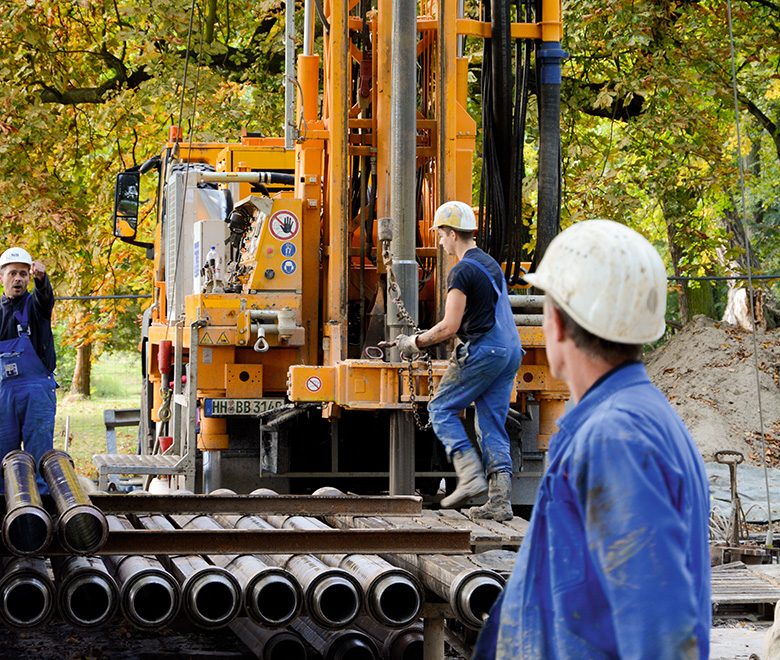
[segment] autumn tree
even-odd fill
[[[281,124],[281,71],[283,64],[281,1],[195,4],[191,31],[188,4],[159,0],[147,3],[38,1],[14,3],[0,18],[0,78],[4,91],[0,99],[0,219],[6,244],[21,243],[48,263],[57,294],[88,296],[149,292],[151,288],[143,251],[116,240],[112,234],[113,179],[117,172],[139,164],[159,150],[172,123],[181,123],[200,140],[234,139],[245,124],[254,130],[275,133]],[[125,319],[129,301],[115,300],[96,303],[69,302],[57,304],[58,318],[67,318],[66,341],[77,348],[77,362],[71,391],[88,395],[91,360]]]

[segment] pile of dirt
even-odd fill
[[[649,355],[646,361],[648,372],[652,380],[666,395],[690,430],[706,462],[714,459],[714,452],[723,449],[741,450],[749,464],[761,465],[759,411],[752,334],[725,323],[699,316],[689,323],[666,344]],[[780,329],[757,334],[760,389],[767,455],[770,465],[780,466]]]

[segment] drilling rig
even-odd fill
[[[421,494],[432,497],[452,473],[433,433],[425,427],[425,405],[446,368],[447,346],[427,360],[403,362],[394,349],[381,350],[378,344],[414,327],[429,327],[442,317],[449,260],[429,230],[438,204],[455,199],[479,207],[479,245],[504,265],[518,330],[526,354],[517,376],[508,424],[514,465],[512,502],[516,505],[532,504],[548,441],[569,393],[547,368],[541,326],[542,296],[533,295],[521,279],[558,231],[560,212],[560,84],[562,23],[560,0],[492,0],[475,7],[467,1],[422,0],[418,3],[357,0],[305,0],[302,36],[295,33],[292,2],[287,9],[284,137],[269,138],[245,134],[232,143],[195,143],[174,126],[161,153],[137,168],[117,174],[113,232],[122,239],[145,248],[152,263],[154,302],[144,313],[142,336],[143,388],[139,456],[96,455],[102,488],[120,474],[163,475],[202,493],[226,486],[243,493],[264,486],[282,493],[307,493],[326,484],[359,493]],[[159,177],[153,243],[137,240],[141,177]],[[482,111],[479,123],[468,113],[469,77],[467,46],[482,43],[482,69],[478,73]],[[525,146],[536,141],[537,204],[524,202]],[[538,122],[527,121],[529,102],[537,99]],[[314,53],[316,31],[322,36],[322,55]],[[473,176],[478,143],[481,172]],[[473,412],[466,410],[463,423],[473,426]],[[473,180],[480,181],[477,201]]]

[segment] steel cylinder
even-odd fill
[[[423,660],[424,652],[423,624],[419,622],[402,629],[394,629],[383,626],[368,617],[362,617],[355,622],[357,627],[372,638],[380,650],[381,657],[387,660]]]
[[[178,582],[165,570],[160,562],[153,556],[130,555],[126,556],[105,556],[104,561],[119,585],[120,593],[120,604],[123,615],[135,626],[144,629],[155,629],[170,624],[179,612],[181,600],[181,591]],[[125,519],[118,516],[107,516],[110,530],[118,530],[132,529],[132,525]]]
[[[103,625],[115,615],[119,606],[119,593],[116,583],[99,557],[70,556],[66,558],[56,557],[51,560],[56,580],[60,613],[68,622],[81,627],[91,628]]]
[[[208,558],[211,562],[227,570],[236,577],[243,590],[243,602],[247,613],[254,621],[263,626],[278,627],[285,626],[300,613],[303,601],[301,588],[297,581],[284,569],[266,564],[253,555],[215,555]],[[213,517],[200,515],[179,515],[171,517],[180,528],[202,529],[215,531],[225,529]]]
[[[336,630],[329,630],[321,627],[308,617],[300,617],[291,624],[291,628],[298,633],[321,654],[324,660],[376,660],[381,657],[378,648],[370,636],[356,629],[347,628]]]
[[[5,490],[6,513],[2,526],[2,535],[6,546],[11,553],[21,556],[40,554],[50,544],[53,534],[53,526],[51,518],[43,506],[36,482],[35,460],[31,454],[20,450],[15,450],[8,453],[2,461]]]
[[[214,629],[226,626],[237,617],[241,609],[241,587],[237,579],[226,569],[212,564],[199,555],[168,556],[165,560],[165,566],[180,584],[184,611],[193,623],[203,628]],[[146,529],[160,529],[174,531],[174,527],[164,516],[155,515],[151,516],[137,516],[140,522]]]
[[[481,569],[472,570],[467,568],[453,580],[450,590],[450,605],[458,618],[471,628],[477,629],[481,627],[493,604],[500,594],[504,585],[504,580],[497,574],[492,571]]]
[[[4,561],[3,574],[0,580],[0,616],[5,624],[15,628],[29,628],[39,625],[48,619],[54,609],[55,589],[46,569],[45,561],[40,558],[25,557],[23,558],[8,558]]]
[[[259,660],[306,660],[310,657],[309,653],[310,647],[299,634],[292,630],[272,630],[261,626],[247,619],[243,618],[235,620],[230,626],[231,630]]]
[[[98,551],[106,542],[108,535],[108,525],[104,514],[94,506],[80,484],[71,458],[67,453],[57,450],[49,450],[40,460],[40,470],[47,483],[59,514],[58,525],[58,535],[61,543],[66,550],[75,554],[87,555]]]
[[[387,554],[382,557],[395,566],[405,569],[417,577],[425,587],[449,603],[457,618],[468,627],[475,629],[480,628],[486,615],[503,588],[505,581],[498,573],[478,566],[467,557],[455,555],[435,555]],[[394,523],[390,520],[379,517],[371,517],[370,522],[372,527],[395,528]],[[328,521],[339,527],[346,527],[352,524],[343,517],[328,517]],[[320,496],[343,496],[342,492],[331,488],[317,490]],[[361,526],[361,518],[354,518],[355,526]]]
[[[285,569],[296,579],[302,589],[307,610],[312,618],[319,624],[326,627],[341,627],[347,625],[355,619],[359,613],[362,603],[362,593],[359,583],[348,573],[341,569],[329,567],[316,557],[309,555],[261,555],[256,557],[265,564]],[[276,529],[269,522],[255,515],[223,515],[215,515],[217,522],[224,527],[242,529]],[[220,490],[211,494],[234,494],[230,490]],[[261,490],[252,494],[277,494],[273,491]]]
[[[344,555],[326,554],[319,557],[326,565],[344,570],[356,580],[365,594],[366,604],[370,614],[382,624],[393,627],[401,627],[407,625],[419,617],[423,602],[421,586],[411,574],[390,564],[377,556],[357,554]],[[282,516],[271,516],[267,519],[276,527],[305,530],[333,529],[318,519],[312,517],[294,516],[286,518]]]

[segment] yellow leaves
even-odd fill
[[[614,101],[615,96],[614,92],[610,91],[605,85],[599,92],[592,105],[594,109],[607,109],[611,107]]]
[[[780,99],[780,78],[773,78],[770,82],[764,96],[768,100],[776,100]]]

